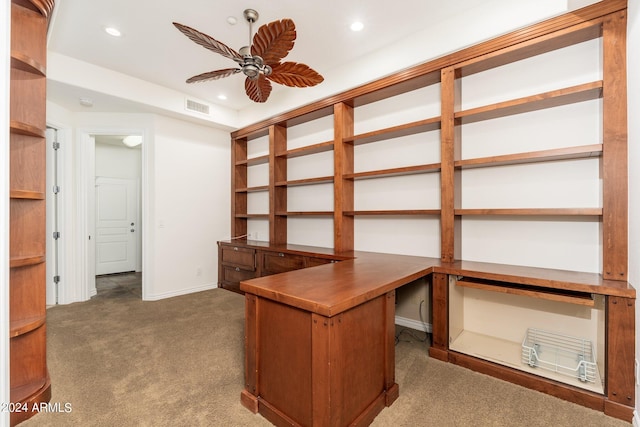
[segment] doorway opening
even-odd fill
[[[91,290],[92,296],[103,298],[142,297],[142,186],[142,135],[120,134],[116,135],[92,135],[95,148],[93,207],[89,213],[94,215],[89,221],[91,233],[94,237],[91,251],[95,281],[95,291]]]

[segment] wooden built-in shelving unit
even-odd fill
[[[34,403],[49,401],[51,394],[51,387],[46,360],[45,245],[45,197],[46,175],[45,171],[46,91],[46,36],[48,21],[54,5],[54,1],[34,0],[13,0],[11,6],[11,75],[10,98],[10,272],[9,280],[10,294],[9,312],[10,322],[10,397],[13,405],[26,405],[30,410],[11,412],[10,421],[13,426],[35,414],[31,409]]]
[[[432,357],[446,360],[589,406],[620,418],[631,419],[635,402],[634,391],[635,290],[628,284],[626,61],[626,0],[606,0],[493,39],[232,132],[232,183],[231,232],[234,237],[248,234],[248,220],[269,221],[268,246],[288,245],[288,218],[326,217],[333,219],[333,249],[337,254],[354,250],[355,217],[380,217],[393,223],[398,216],[439,220],[441,266],[434,272],[431,285],[433,328]],[[567,304],[587,307],[604,320],[607,336],[597,343],[608,366],[600,372],[603,384],[584,391],[559,378],[540,378],[533,370],[479,355],[473,348],[476,337],[457,347],[449,329],[449,313],[457,309],[449,298],[449,277],[458,278],[459,289]],[[554,219],[599,225],[603,268],[600,273],[569,271],[485,263],[467,270],[468,261],[462,260],[464,221],[477,219],[539,222]],[[549,206],[488,203],[484,206],[464,206],[463,174],[480,168],[498,173],[512,166],[542,165],[570,161],[593,161],[599,162],[598,194],[602,194],[601,202],[583,206],[561,202]],[[463,156],[464,130],[482,123],[490,125],[511,116],[522,116],[596,102],[601,117],[599,141],[563,141],[551,148],[542,144],[493,155]],[[463,107],[466,81],[474,75],[597,40],[599,44],[598,75],[575,79],[522,94]],[[392,179],[422,174],[439,178],[434,199],[426,207],[357,209],[355,205],[356,182],[372,179]],[[406,165],[358,171],[354,166],[358,155],[356,147],[411,136],[432,136],[438,133],[438,160],[407,159]],[[436,89],[439,112],[409,117],[405,123],[381,124],[377,128],[358,131],[357,113],[361,107],[424,89]],[[333,210],[288,209],[287,199],[295,187],[331,185]],[[294,179],[287,177],[288,160],[328,152],[333,154],[333,173]],[[287,132],[322,118],[332,120],[333,139],[309,137],[304,147],[287,148]],[[255,192],[268,193],[268,213],[254,214],[247,213],[247,194]],[[246,186],[249,167],[268,164],[269,185]],[[247,147],[254,141],[268,139],[268,154],[250,158]],[[470,330],[458,336],[472,336]]]

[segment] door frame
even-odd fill
[[[93,135],[116,135],[135,134],[142,135],[143,141],[141,148],[141,212],[138,213],[142,257],[142,300],[146,299],[150,277],[149,270],[149,261],[150,235],[146,232],[149,223],[149,176],[151,157],[149,153],[149,131],[144,128],[83,128],[77,130],[76,159],[75,169],[77,178],[77,202],[75,215],[77,222],[78,233],[75,240],[75,246],[79,262],[76,269],[75,294],[78,301],[86,301],[96,294],[95,277],[95,195],[95,140]]]

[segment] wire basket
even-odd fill
[[[522,363],[533,367],[551,371],[578,379],[583,382],[595,383],[597,375],[596,360],[592,343],[590,340],[583,339],[537,329],[529,328],[522,344]]]

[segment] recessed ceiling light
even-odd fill
[[[355,32],[360,31],[364,28],[364,24],[363,23],[359,21],[355,21],[350,25],[351,30]]]
[[[227,96],[223,94],[219,94],[217,98],[221,100],[226,100],[227,98]]]
[[[115,37],[119,37],[122,35],[120,31],[117,28],[113,27],[105,27],[105,32],[110,35]]]
[[[84,106],[85,107],[92,107],[93,105],[93,100],[90,98],[84,97],[80,97],[79,100],[80,105]]]

